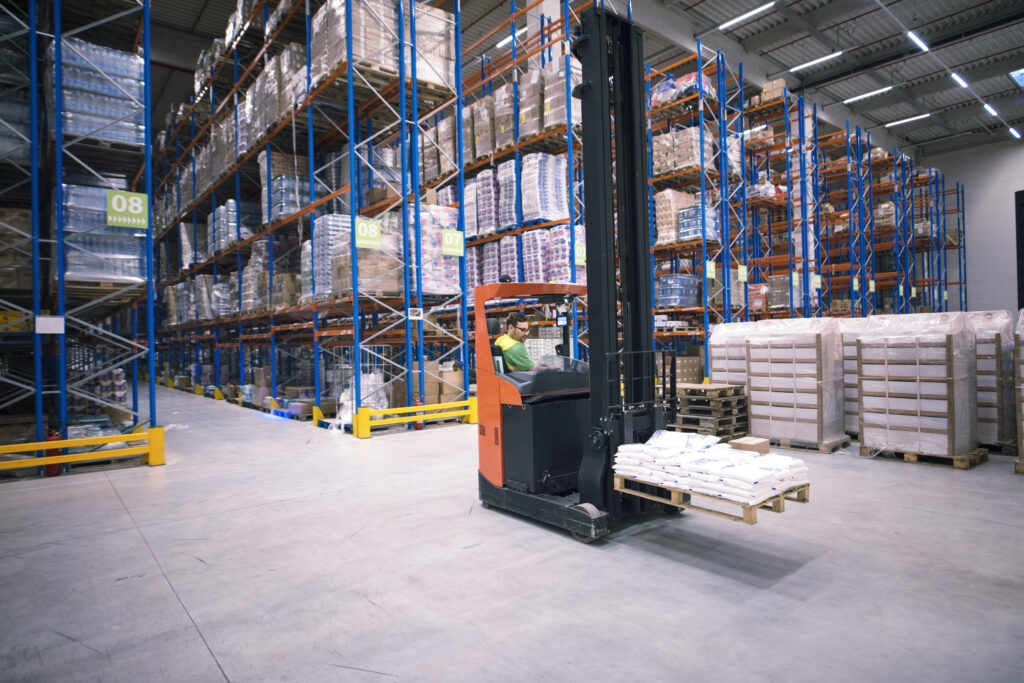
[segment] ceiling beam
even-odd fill
[[[1024,3],[1012,3],[1001,12],[974,18],[963,23],[948,27],[940,34],[921,35],[923,31],[919,32],[920,37],[928,44],[931,52],[935,51],[996,29],[1003,28],[1014,22],[1024,20]],[[859,75],[865,69],[882,69],[902,60],[926,55],[915,46],[908,39],[891,48],[879,52],[869,56],[870,61],[863,61],[863,67],[850,69],[844,67],[828,69],[805,84],[808,89],[821,89],[833,83]]]

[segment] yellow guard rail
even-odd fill
[[[151,427],[147,431],[108,436],[91,437],[63,440],[57,440],[0,446],[0,455],[53,450],[59,449],[143,441],[143,445],[65,455],[43,456],[25,459],[0,461],[0,470],[5,470],[65,463],[107,460],[143,455],[143,463],[152,466],[165,465],[164,444],[164,431],[162,427]]]
[[[465,418],[461,421],[471,424],[477,424],[477,397],[471,397],[467,400],[454,402],[397,408],[377,409],[360,408],[353,420],[353,435],[359,438],[369,438],[373,427],[416,422],[424,422],[457,417]],[[394,416],[381,419],[372,419],[380,416]]]

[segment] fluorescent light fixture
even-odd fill
[[[840,51],[835,52],[794,67],[789,70],[791,73],[808,68],[817,64],[833,59],[842,55],[844,51],[840,50]]]
[[[986,103],[984,105],[985,110],[991,115],[993,116],[997,116],[997,112],[990,104]]]
[[[884,127],[888,128],[923,119],[928,117],[932,114],[928,113],[923,114],[896,121],[885,124]]]
[[[887,92],[893,89],[893,86],[888,86],[866,93],[844,100],[842,104],[847,104],[868,98],[880,94]]]
[[[1024,88],[1024,68],[1022,68],[1014,71],[1010,72],[1009,76],[1018,86]]]
[[[967,82],[960,76],[954,72],[950,76],[963,88],[967,88],[968,86]]]
[[[501,48],[511,43],[512,40],[512,36],[508,36],[497,43],[496,48]],[[528,30],[525,27],[516,32],[515,37],[519,37]]]
[[[761,13],[776,5],[774,0],[747,12],[718,26],[718,30],[722,31],[749,18]]]
[[[929,51],[929,47],[922,39],[917,36],[915,32],[911,30],[907,32],[907,35],[922,51],[927,52]]]
[[[1010,134],[1014,136],[1015,138],[1020,139],[1021,135],[1015,128],[1011,127],[1009,130]]]
[[[762,124],[757,126],[750,129],[744,131],[743,135],[748,136],[753,133],[763,130],[767,128],[767,124]]]

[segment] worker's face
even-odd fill
[[[508,325],[508,335],[514,339],[515,341],[522,342],[528,337],[529,329],[529,323],[523,322],[516,326]]]

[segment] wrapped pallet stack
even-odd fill
[[[1014,342],[1012,313],[1003,310],[968,312],[968,317],[974,330],[976,339],[978,439],[979,444],[1000,447],[1004,453],[1013,451],[1016,441],[1016,422],[1014,418],[1013,381],[1013,352]]]
[[[783,445],[815,448],[823,452],[830,452],[849,443],[844,433],[842,391],[843,372],[840,355],[841,339],[835,318],[762,320],[746,339],[747,381],[750,402],[750,432],[752,436],[777,440]]]
[[[885,451],[900,454],[914,462],[918,456],[934,456],[956,460],[970,457],[977,444],[977,392],[974,332],[966,313],[940,313],[877,317],[872,329],[864,333],[858,341],[858,368],[861,421],[860,436],[862,453]]]

